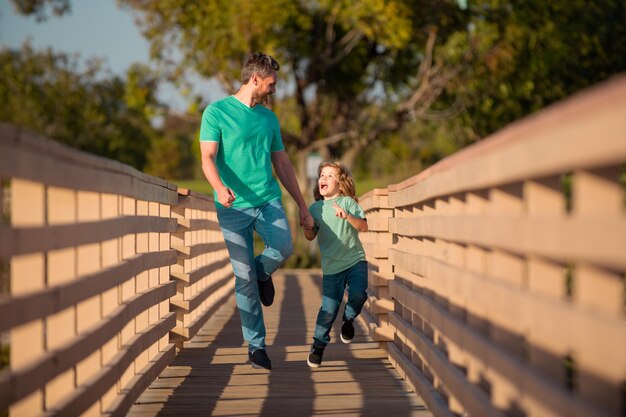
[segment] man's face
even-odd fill
[[[255,89],[253,93],[253,100],[258,103],[267,104],[269,100],[270,95],[274,94],[277,80],[276,72],[264,78],[256,76],[255,80],[256,84]]]

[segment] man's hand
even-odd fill
[[[232,206],[232,204],[236,198],[235,194],[233,192],[230,188],[224,187],[223,187],[216,190],[219,203],[221,203],[224,207],[228,208]]]

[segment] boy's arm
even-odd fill
[[[362,219],[354,216],[348,213],[346,213],[347,215],[345,219],[356,229],[360,232],[367,232],[368,230],[368,224],[366,219]]]
[[[342,218],[347,221],[350,225],[360,232],[368,232],[368,227],[367,220],[364,218],[360,218],[353,215],[347,212],[344,208],[340,207],[337,203],[333,203],[333,207],[336,212],[336,216]]]

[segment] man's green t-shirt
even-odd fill
[[[208,106],[203,113],[199,140],[217,142],[219,146],[216,158],[216,165],[222,182],[235,193],[236,198],[233,207],[258,207],[270,201],[281,199],[281,190],[272,173],[271,153],[284,149],[277,117],[272,111],[260,104],[250,108],[232,95]],[[216,193],[214,193],[216,204],[219,204]]]
[[[345,270],[365,259],[365,253],[359,238],[357,230],[346,220],[336,216],[333,204],[335,203],[352,216],[363,219],[365,215],[363,210],[355,200],[347,196],[340,196],[333,199],[317,201],[310,206],[310,212],[314,220],[314,231],[316,231],[321,254],[322,270],[324,274],[335,274]]]

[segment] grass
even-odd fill
[[[213,195],[213,190],[211,186],[207,180],[201,179],[203,180],[175,180],[171,181],[179,187],[184,188],[201,193],[206,194]]]
[[[199,180],[174,180],[172,182],[182,188],[184,188],[201,193],[212,195],[213,190],[208,181],[201,179]],[[377,179],[373,178],[367,179],[358,179],[355,181],[357,196],[359,196],[375,188],[385,188],[389,181],[383,178]]]

